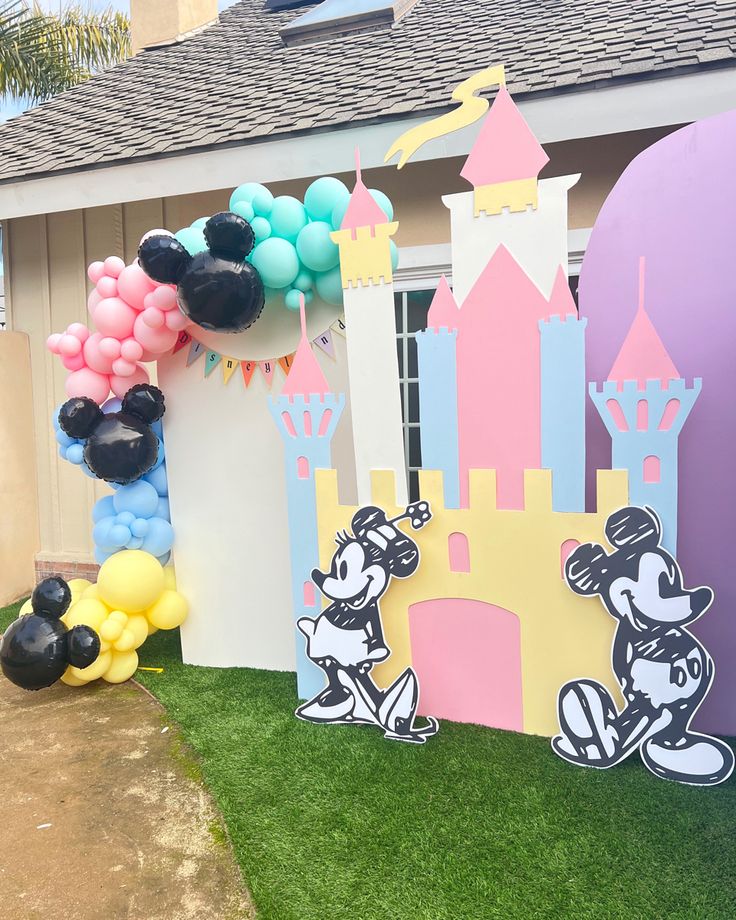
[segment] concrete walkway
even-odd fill
[[[35,694],[17,689],[0,675],[0,920],[42,920],[57,916],[74,920],[233,920],[255,916],[224,833],[222,821],[198,778],[197,764],[156,702],[134,684],[73,689],[60,684]]]

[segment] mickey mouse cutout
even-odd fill
[[[63,675],[69,665],[82,669],[94,663],[100,653],[100,639],[96,632],[88,626],[81,625],[68,629],[60,619],[69,607],[72,597],[68,584],[58,576],[43,579],[34,589],[31,600],[33,612],[20,617],[9,625],[0,643],[0,667],[10,681],[23,689],[36,690],[51,686]]]
[[[650,508],[628,507],[609,515],[605,528],[606,538],[615,550],[609,554],[598,544],[584,544],[575,549],[566,562],[565,575],[568,586],[580,596],[599,596],[610,615],[618,621],[612,651],[612,666],[626,704],[620,713],[608,690],[597,681],[585,679],[569,682],[562,687],[557,698],[561,733],[551,741],[556,754],[571,763],[604,769],[614,766],[638,749],[646,767],[658,777],[695,785],[715,785],[726,780],[734,768],[734,754],[721,740],[689,730],[689,724],[708,692],[714,678],[714,663],[706,650],[685,627],[699,618],[711,605],[714,593],[707,586],[686,590],[677,561],[660,545],[661,527],[658,517]]]
[[[354,723],[375,725],[383,729],[385,738],[422,744],[439,730],[437,720],[429,718],[426,725],[416,726],[414,722],[419,696],[418,680],[414,671],[408,667],[387,690],[381,690],[369,675],[375,664],[388,658],[391,653],[384,640],[379,603],[393,577],[406,578],[416,572],[420,559],[419,549],[415,542],[397,527],[398,522],[408,518],[413,529],[420,529],[432,518],[428,502],[420,502],[408,506],[404,513],[391,520],[377,507],[365,507],[356,512],[352,521],[353,535],[343,533],[336,536],[337,548],[329,572],[313,571],[311,577],[331,603],[317,618],[302,617],[296,625],[306,638],[308,656],[321,667],[327,678],[327,687],[311,700],[298,708],[295,713],[300,719],[317,723]]]
[[[138,254],[139,263],[148,276],[158,283],[177,284],[177,301],[182,312],[193,322],[205,329],[217,332],[232,333],[244,331],[258,319],[265,303],[265,291],[259,272],[245,260],[253,248],[255,241],[253,230],[246,220],[232,212],[221,212],[210,218],[204,228],[204,235],[209,249],[192,256],[179,241],[167,233],[155,232],[142,239]]]

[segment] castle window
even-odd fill
[[[310,581],[305,581],[303,585],[303,602],[305,607],[314,607],[316,603],[315,594],[315,585]]]
[[[296,431],[294,426],[293,421],[290,415],[287,411],[283,411],[281,415],[282,420],[287,431],[291,437],[296,438]]]
[[[459,532],[451,533],[448,540],[449,565],[452,572],[470,572],[470,564],[469,543],[466,535]]]
[[[647,431],[649,422],[648,417],[648,402],[643,399],[637,402],[637,431]]]
[[[297,457],[297,474],[299,479],[308,479],[310,475],[310,468],[308,459],[303,456]]]
[[[660,460],[657,456],[649,455],[643,460],[643,479],[644,483],[655,484],[660,482],[661,474],[661,467]]]
[[[606,401],[606,406],[615,424],[619,431],[628,431],[629,429],[622,407],[616,399],[610,399]]]
[[[332,409],[326,408],[324,412],[321,419],[319,428],[318,433],[318,437],[323,437],[325,436],[331,420],[332,418]]]
[[[312,436],[312,421],[311,412],[307,409],[303,414],[303,419],[305,436],[310,437]]]
[[[561,576],[564,580],[565,574],[565,565],[568,558],[576,548],[580,545],[579,541],[572,539],[568,539],[561,544],[560,551],[560,564]]]
[[[672,399],[668,400],[660,422],[658,428],[661,431],[669,431],[677,416],[680,408],[680,399]]]

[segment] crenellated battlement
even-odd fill
[[[390,237],[394,235],[398,229],[398,222],[386,223],[341,230],[331,233],[331,238],[339,247],[342,284],[344,289],[371,284],[390,283],[393,279],[393,271],[391,260]]]
[[[269,396],[269,409],[287,444],[298,439],[324,439],[330,441],[345,404],[345,395],[328,393],[323,395],[313,394],[306,396],[300,394],[292,395]],[[283,417],[284,412],[288,415],[293,431],[289,428]],[[328,410],[332,415],[323,428],[323,421]]]
[[[445,325],[437,327],[428,327],[415,333],[414,332],[415,338],[419,339],[429,335],[457,338],[458,330],[456,327],[451,328]]]
[[[643,389],[636,380],[627,380],[620,384],[616,381],[606,381],[600,384],[591,381],[588,388],[591,399],[601,394],[607,398],[620,398],[624,395],[630,398],[641,399],[643,395],[649,397],[655,396],[660,393],[665,393],[668,399],[675,398],[689,398],[690,394],[696,397],[702,390],[702,378],[695,378],[689,387],[685,379],[673,379],[665,381],[658,379],[648,379]]]
[[[614,441],[614,450],[621,437],[631,438],[646,435],[655,435],[669,439],[677,437],[702,389],[702,378],[696,378],[689,387],[684,379],[674,379],[663,382],[658,379],[647,380],[644,388],[640,388],[638,381],[628,380],[620,384],[615,381],[607,381],[602,384],[589,383],[589,394]],[[640,414],[640,403],[645,403],[645,414]],[[642,449],[651,445],[642,441]]]
[[[581,330],[586,328],[587,324],[587,318],[579,316],[575,314],[570,313],[568,314],[552,314],[538,322],[539,327],[541,332],[573,326]]]

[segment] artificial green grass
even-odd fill
[[[135,676],[159,698],[200,757],[203,775],[223,812],[243,874],[263,920],[481,920],[488,918],[582,918],[638,920],[736,918],[736,781],[714,789],[697,789],[666,782],[649,775],[637,757],[608,772],[575,768],[555,758],[546,739],[443,722],[439,734],[422,747],[390,742],[372,728],[312,726],[294,718],[294,676],[287,674],[240,669],[212,669],[181,665],[178,635],[159,632],[141,648],[141,665],[164,668],[163,674],[141,671]]]

